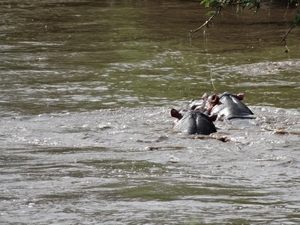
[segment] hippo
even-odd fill
[[[178,119],[179,120],[175,121],[174,130],[180,131],[189,134],[197,134],[208,135],[217,131],[215,126],[212,121],[216,119],[212,117],[210,117],[199,111],[195,110],[186,110],[180,111],[180,112],[175,109],[172,109],[170,113],[172,117],[174,117]]]
[[[244,93],[240,93],[236,95],[232,94],[228,92],[224,92],[224,93],[219,95],[213,94],[214,95],[203,94],[202,101],[198,101],[192,100],[188,106],[192,110],[198,110],[203,113],[206,113],[212,117],[218,120],[222,120],[227,119],[227,120],[238,119],[254,119],[253,113],[246,105],[241,102],[244,97]]]
[[[209,100],[209,108],[207,109],[209,114],[211,115],[215,115],[219,118],[230,120],[235,119],[252,119],[254,118],[253,113],[246,105],[241,102],[242,101],[244,97],[244,93],[240,93],[236,95],[226,92],[222,93],[224,94],[218,95],[213,94]]]

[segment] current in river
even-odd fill
[[[74,0],[70,1],[52,0],[47,1],[5,0],[0,2],[0,58],[0,144],[0,224],[236,224],[300,224],[300,197],[299,193],[300,177],[300,119],[299,115],[300,61],[299,27],[294,28],[287,39],[288,53],[281,41],[294,19],[296,8],[262,2],[260,10],[255,14],[250,10],[237,7],[225,7],[210,25],[190,36],[189,31],[198,28],[209,18],[208,9],[196,1],[168,1]],[[255,113],[254,127],[236,127],[228,121],[216,121],[218,132],[210,136],[190,135],[172,131],[174,120],[170,115],[170,110],[183,108],[191,99],[200,99],[204,93],[220,92],[245,93],[244,103]]]

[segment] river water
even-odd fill
[[[82,0],[64,1],[57,0],[43,1],[5,0],[0,3],[1,20],[0,25],[1,54],[0,75],[0,141],[1,182],[0,193],[0,224],[300,224],[300,197],[299,193],[300,177],[300,110],[298,97],[300,84],[300,59],[299,28],[295,28],[288,38],[289,54],[284,53],[284,47],[280,42],[293,19],[295,9],[278,6],[263,5],[258,14],[253,15],[251,11],[228,7],[217,16],[209,28],[196,32],[190,40],[189,31],[197,28],[205,21],[207,10],[194,1],[124,1],[102,0],[86,1]],[[229,122],[216,122],[218,132],[208,137],[172,132],[173,119],[169,114],[171,108],[179,109],[191,99],[200,98],[205,92],[212,93],[215,87],[217,93],[228,91],[235,93],[245,92],[245,102],[257,116],[252,127],[236,127]]]

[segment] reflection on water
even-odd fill
[[[300,61],[299,56],[299,29],[294,29],[288,40],[290,52],[287,56],[280,42],[293,17],[285,16],[286,8],[273,8],[269,17],[264,5],[256,16],[248,12],[236,13],[236,8],[225,9],[206,32],[208,39],[204,40],[202,31],[195,34],[190,44],[188,31],[197,28],[206,18],[207,10],[200,7],[199,2],[187,1],[106,1],[102,0],[44,1],[7,0],[0,3],[0,52],[0,110],[1,114],[0,129],[1,194],[0,201],[1,221],[6,224],[195,224],[213,224],[220,223],[245,224],[261,223],[276,224],[299,224],[299,198],[298,194],[299,178],[299,106],[298,102]],[[172,132],[173,119],[168,112],[173,107],[178,108],[188,100],[201,97],[204,92],[212,92],[211,77],[217,91],[245,92],[245,103],[251,106],[257,117],[256,124],[253,128],[238,129],[230,124],[217,123],[218,130],[217,137],[227,137],[229,142],[219,142],[216,137],[204,139]]]

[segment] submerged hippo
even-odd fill
[[[204,112],[213,117],[218,119],[216,120],[221,120],[225,119],[229,120],[236,119],[251,119],[255,118],[252,111],[244,104],[241,102],[244,97],[244,93],[240,93],[236,95],[232,94],[228,92],[224,92],[223,94],[218,95],[214,94],[212,95],[204,94],[201,101],[192,101],[189,106],[190,109],[199,110],[200,112]]]
[[[180,112],[174,109],[171,110],[171,116],[179,119],[175,122],[174,129],[191,134],[201,134],[208,135],[212,133],[216,132],[216,128],[212,122],[216,120],[230,120],[233,125],[239,126],[246,126],[253,125],[251,121],[255,118],[252,111],[244,104],[241,102],[244,97],[244,93],[240,93],[236,95],[228,92],[223,92],[225,93],[219,95],[213,94],[214,95],[204,94],[201,100],[193,100],[188,104],[187,109]]]
[[[242,101],[244,97],[244,93],[240,93],[236,95],[226,92],[222,93],[224,94],[218,95],[212,95],[209,101],[209,105],[208,112],[211,115],[217,115],[218,118],[226,119],[230,120],[235,119],[252,119],[254,118],[253,113],[246,105],[241,102]]]
[[[171,116],[176,118],[179,119],[175,122],[174,129],[175,130],[183,132],[190,134],[197,134],[208,135],[217,131],[216,128],[213,123],[212,121],[216,118],[212,118],[199,111],[195,110],[191,110],[183,111],[180,112],[175,109],[171,109]]]

